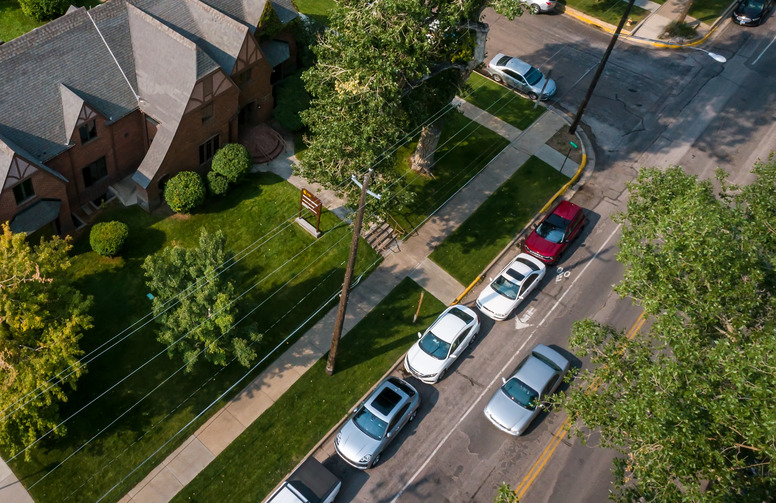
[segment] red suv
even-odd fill
[[[523,250],[544,262],[550,264],[556,263],[564,251],[580,233],[586,221],[582,208],[568,201],[564,200],[554,207],[536,227],[526,240],[523,246]]]

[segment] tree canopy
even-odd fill
[[[78,342],[84,331],[92,326],[92,319],[87,312],[92,302],[70,285],[65,274],[69,264],[68,252],[71,247],[67,241],[56,237],[42,242],[33,248],[27,241],[24,233],[12,233],[5,222],[0,240],[0,443],[11,452],[16,452],[56,427],[59,422],[58,404],[67,400],[67,392],[75,387],[77,379],[85,371],[78,358],[82,354]],[[66,430],[62,427],[52,431],[56,435],[63,435]]]
[[[580,373],[564,404],[571,417],[579,419],[571,431],[585,439],[592,429],[601,433],[600,445],[617,449],[622,455],[614,463],[616,497],[617,501],[771,501],[776,495],[776,473],[771,465],[776,451],[776,328],[774,259],[776,251],[776,207],[773,196],[776,185],[776,165],[773,161],[755,166],[756,181],[745,187],[729,186],[723,172],[718,175],[719,193],[710,180],[701,181],[678,168],[642,170],[637,180],[629,185],[630,195],[626,210],[614,219],[624,225],[617,258],[624,266],[624,278],[615,291],[641,305],[652,323],[650,328],[628,339],[623,332],[588,319],[575,323],[570,346],[581,356],[589,355],[594,366]]]
[[[166,248],[159,253],[146,258],[143,266],[148,286],[154,295],[153,310],[160,328],[157,333],[157,340],[168,347],[168,353],[171,358],[178,354],[182,356],[187,372],[191,371],[201,357],[216,365],[228,365],[234,357],[245,367],[255,358],[255,351],[251,347],[251,341],[260,341],[260,335],[255,332],[254,327],[236,327],[237,310],[232,301],[236,296],[232,283],[223,277],[222,265],[228,260],[225,235],[220,231],[212,234],[202,229],[197,248],[187,248],[176,246]]]
[[[470,72],[483,58],[487,25],[478,22],[483,10],[490,5],[510,18],[523,13],[519,0],[382,0],[370,3],[354,0],[341,0],[331,17],[331,26],[320,38],[314,50],[318,62],[302,76],[312,97],[310,108],[302,113],[303,122],[309,127],[308,148],[301,159],[303,176],[332,187],[373,165],[378,171],[372,186],[374,192],[384,192],[394,183],[393,193],[402,184],[391,168],[393,163],[392,148],[403,142],[416,140],[421,129],[430,125],[429,117],[449,103]]]

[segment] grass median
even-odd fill
[[[559,189],[570,179],[536,157],[531,157],[528,161],[479,207],[468,219],[434,250],[430,258],[464,285],[471,283],[521,229],[525,227],[555,192]]]
[[[430,295],[425,294],[417,324],[412,321],[422,289],[410,279],[405,279],[378,304],[340,343],[335,375],[325,375],[325,358],[321,359],[295,383],[239,437],[174,498],[173,502],[200,501],[256,502],[263,499],[380,378],[417,339],[416,333],[430,324],[445,306]]]
[[[501,85],[477,73],[472,73],[466,84],[466,88],[461,93],[462,98],[473,105],[495,116],[523,131],[542,115],[546,109],[541,106],[534,108],[534,102]]]
[[[124,330],[151,311],[141,265],[145,257],[173,243],[190,247],[196,243],[201,228],[225,231],[228,249],[234,252],[248,248],[239,262],[223,273],[234,283],[236,294],[244,294],[235,304],[243,315],[256,308],[243,323],[254,323],[264,338],[253,347],[261,359],[310,317],[314,321],[323,314],[314,312],[340,290],[352,231],[332,213],[324,211],[321,221],[322,238],[315,240],[292,221],[298,212],[299,190],[273,174],[251,174],[224,197],[213,200],[195,214],[186,217],[162,210],[149,214],[136,207],[109,206],[100,216],[105,220],[121,220],[131,227],[126,249],[120,257],[106,259],[89,250],[88,236],[76,244],[71,272],[80,291],[94,296],[94,326],[80,342],[86,353],[120,333],[128,337],[87,365],[88,373],[79,379],[77,389],[61,407],[61,418],[68,418],[66,435],[59,439],[44,439],[31,450],[32,461],[15,460],[10,464],[37,502],[96,501],[118,483],[104,501],[117,501],[226,401],[276,358],[275,354],[253,371],[236,363],[218,368],[202,360],[191,373],[177,372],[183,362],[180,357],[170,359],[156,338],[154,321],[132,333]],[[358,254],[357,275],[380,257],[363,242]],[[235,382],[242,380],[225,398],[173,439],[175,434]],[[290,338],[292,343],[304,332],[303,328]]]
[[[617,26],[629,2],[622,0],[561,0],[561,3],[565,4],[583,13],[612,25]],[[633,21],[630,28],[626,28],[626,31],[633,28],[650,14],[650,11],[633,5],[629,14],[629,18]]]

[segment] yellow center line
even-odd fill
[[[569,418],[567,417],[562,423],[554,435],[518,486],[514,489],[514,493],[517,495],[518,499],[522,499],[538,475],[543,469],[570,428]],[[627,339],[633,339],[646,321],[645,313],[643,311],[626,335]],[[600,385],[600,378],[589,385],[588,391],[596,391]]]

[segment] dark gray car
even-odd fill
[[[548,100],[556,93],[556,83],[551,79],[547,79],[539,70],[527,63],[517,58],[498,53],[488,64],[487,71],[496,82],[501,82],[527,95],[530,99],[535,100],[541,95],[541,100]]]
[[[540,344],[535,347],[530,355],[521,363],[516,372],[510,379],[502,379],[503,385],[493,396],[484,411],[485,416],[497,427],[506,433],[517,436],[522,434],[544,407],[543,403],[557,388],[570,368],[570,362],[558,352],[544,345]]]
[[[335,449],[339,456],[353,467],[363,469],[374,467],[379,461],[381,453],[404,426],[415,418],[420,402],[419,394],[409,383],[391,375],[380,383],[361,405],[356,408],[335,438]]]

